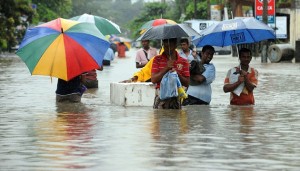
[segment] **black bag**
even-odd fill
[[[194,80],[193,80],[191,76],[194,75],[200,75],[205,71],[205,67],[202,65],[200,61],[196,60],[192,60],[190,63],[190,85],[198,85],[201,83],[198,83]]]

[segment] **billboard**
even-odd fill
[[[268,18],[268,24],[274,24],[275,22],[275,0],[267,0],[268,2],[267,10]],[[265,0],[255,0],[255,15],[258,20],[262,21],[263,19],[262,20],[263,12],[263,1]]]

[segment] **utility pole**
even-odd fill
[[[207,0],[207,19],[210,20],[211,19],[211,15],[210,6],[211,5],[210,0]]]
[[[197,4],[197,2],[198,1],[194,0],[194,19],[198,18],[197,17],[196,10],[197,12],[197,6],[196,8]]]
[[[263,22],[266,24],[268,24],[268,0],[263,0]]]
[[[262,63],[267,63],[267,55],[269,44],[268,40],[265,40],[261,42],[262,44],[261,60]],[[267,24],[268,24],[268,0],[263,0],[263,14],[262,18],[264,23]]]

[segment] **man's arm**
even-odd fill
[[[140,62],[136,62],[136,68],[142,68],[146,65],[144,65]]]
[[[161,70],[157,72],[152,72],[151,75],[151,81],[152,83],[156,83],[160,82],[163,77],[168,71],[172,70],[174,62],[174,60],[168,60],[167,63],[167,65]],[[153,65],[155,65],[154,62]]]
[[[229,84],[229,83],[224,85],[223,88],[223,90],[225,93],[234,91],[239,85],[245,81],[244,78],[245,77],[240,75],[238,79],[235,83]]]
[[[190,86],[189,85],[190,80],[189,77],[183,76],[179,74],[178,75],[178,76],[182,85],[186,87]]]

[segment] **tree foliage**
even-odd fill
[[[132,34],[133,37],[137,37],[138,36],[140,31],[139,29],[142,25],[148,21],[159,18],[168,18],[168,16],[165,16],[167,9],[168,11],[168,6],[165,4],[155,2],[153,3],[146,3],[143,9],[140,14],[140,15],[137,16],[131,21],[129,26],[131,31],[133,31]]]
[[[18,43],[17,40],[22,38],[26,28],[28,24],[32,19],[34,12],[31,8],[30,3],[30,1],[26,0],[0,0],[0,5],[1,3],[0,10],[0,51],[11,51],[11,47],[15,46]]]
[[[32,0],[32,3],[37,5],[37,14],[39,14],[35,16],[35,20],[41,22],[46,22],[55,19],[59,17],[65,18],[69,18],[70,15],[72,11],[72,0]]]
[[[131,36],[131,38],[136,38],[139,34],[139,28],[145,23],[150,20],[160,18],[166,18],[171,19],[177,22],[181,22],[188,19],[197,18],[206,19],[208,15],[208,10],[207,6],[209,1],[212,4],[225,2],[225,0],[212,0],[208,1],[192,0],[184,0],[164,1],[165,3],[156,2],[146,3],[142,0],[138,0],[133,4],[131,4],[131,0],[0,0],[1,4],[0,9],[0,50],[6,50],[17,43],[16,40],[19,36],[20,40],[29,24],[37,25],[40,22],[46,22],[60,17],[65,18],[69,18],[87,13],[103,17],[108,19],[114,22],[120,26],[124,36]],[[36,5],[36,9],[31,8],[32,4]],[[17,27],[26,28],[22,30],[16,29]],[[196,3],[196,7],[195,9],[194,3]]]
[[[186,17],[184,18],[189,19],[196,19],[194,18],[201,19],[206,19],[208,18],[207,9],[207,2],[205,1],[201,1],[203,2],[197,2],[196,5],[196,12],[194,8],[194,3],[192,2],[187,3],[186,10],[186,14],[185,12]],[[193,0],[189,0],[191,1]]]

